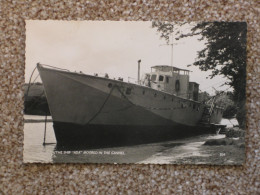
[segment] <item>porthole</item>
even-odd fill
[[[113,84],[112,86],[112,83],[109,83],[108,86],[108,88],[112,88]]]
[[[131,88],[127,88],[126,90],[126,94],[129,95],[131,94]]]

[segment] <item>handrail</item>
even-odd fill
[[[62,68],[60,68],[53,66],[45,64],[41,64],[39,63],[37,64],[49,67],[60,70],[64,70],[70,72],[70,70]]]

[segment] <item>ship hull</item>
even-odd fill
[[[57,141],[57,149],[60,150],[73,149],[77,150],[87,148],[102,148],[140,144],[157,142],[171,140],[197,135],[208,133],[213,133],[215,132],[214,128],[211,128],[203,126],[199,126],[193,127],[182,125],[175,124],[174,126],[166,125],[157,126],[151,125],[141,126],[143,125],[100,125],[92,124],[82,125],[70,123],[54,122],[54,128],[55,134]]]
[[[54,129],[58,147],[77,146],[97,147],[102,146],[108,147],[114,145],[126,145],[151,142],[174,139],[180,137],[210,132],[210,128],[200,125],[200,121],[202,116],[205,105],[194,101],[178,97],[174,95],[142,86],[110,79],[46,68],[38,64],[38,69],[43,83],[49,107],[54,123]],[[221,113],[217,112],[212,115],[211,123],[218,123],[221,118]]]

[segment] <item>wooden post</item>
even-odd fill
[[[47,119],[47,113],[46,111],[45,119],[45,123],[44,134],[44,139],[43,144],[45,147],[46,143],[45,144],[46,137],[46,133]]]

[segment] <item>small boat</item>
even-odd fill
[[[168,140],[215,131],[218,124],[222,118],[223,109],[215,105],[213,100],[209,105],[199,92],[199,84],[195,82],[190,82],[189,77],[190,71],[188,70],[166,65],[159,65],[151,67],[151,72],[144,74],[141,80],[139,72],[137,83],[124,82],[122,78],[117,79],[112,79],[107,75],[101,77],[97,75],[89,75],[52,67],[38,63],[37,68],[44,86],[44,89],[53,121],[53,125],[57,142],[57,147],[61,148],[64,147],[82,146],[91,148],[100,147],[108,147],[116,145],[129,145]]]

